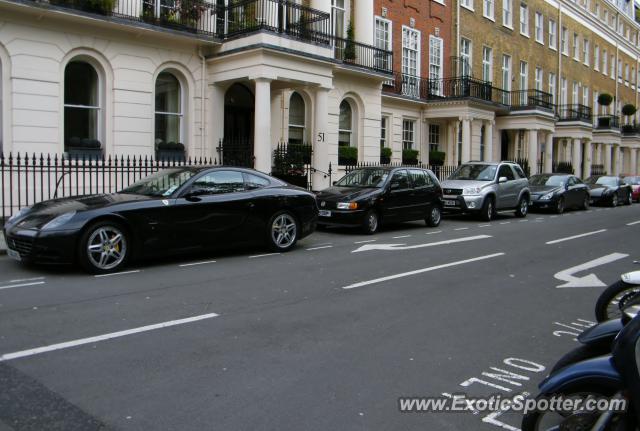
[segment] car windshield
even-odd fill
[[[493,181],[495,177],[497,167],[495,165],[474,164],[470,165],[462,165],[447,179],[452,180],[463,180],[486,181]]]
[[[530,176],[529,181],[530,185],[535,186],[551,186],[560,187],[564,185],[568,179],[568,176],[550,175],[535,175],[531,177]]]
[[[624,179],[625,183],[632,185],[640,185],[640,177],[625,177]]]
[[[144,178],[125,189],[120,192],[123,193],[136,194],[157,197],[165,197],[170,195],[184,184],[198,172],[185,169],[165,169]]]
[[[382,187],[389,174],[389,171],[385,169],[377,169],[357,169],[348,174],[336,182],[335,186],[342,187],[353,187],[374,188],[378,188]]]
[[[617,178],[615,177],[608,177],[602,176],[604,177],[598,177],[596,178],[592,177],[588,178],[586,182],[590,184],[595,184],[609,186],[617,186]]]

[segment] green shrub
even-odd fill
[[[417,150],[409,149],[404,149],[402,153],[402,163],[404,164],[413,165],[418,164],[418,157],[419,153]]]
[[[343,146],[339,146],[338,151],[339,165],[353,165],[357,164],[358,158],[358,151],[357,147]]]
[[[635,114],[637,110],[635,106],[632,104],[625,104],[622,108],[622,114],[626,116],[631,116]]]
[[[391,160],[392,152],[391,148],[385,147],[381,147],[380,152],[380,161],[382,164],[386,164],[390,163]]]
[[[439,151],[430,151],[429,154],[429,164],[433,166],[440,166],[444,165],[445,158],[446,156],[445,152]]]
[[[613,101],[613,96],[607,93],[603,93],[599,95],[597,100],[599,105],[605,106],[609,106]]]
[[[347,30],[347,39],[344,51],[344,61],[352,61],[356,59],[355,39],[353,25],[350,23]]]

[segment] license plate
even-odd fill
[[[454,200],[444,200],[444,205],[447,206],[456,206],[458,205],[458,201]]]
[[[15,260],[20,261],[22,260],[20,254],[16,251],[11,249],[7,249],[7,256]]]
[[[324,217],[331,217],[331,211],[327,210],[319,210],[319,216]]]

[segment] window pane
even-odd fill
[[[173,142],[176,143],[181,143],[180,132],[180,124],[181,118],[179,115],[163,114],[155,114],[155,134],[156,144]]]
[[[290,99],[289,116],[289,124],[292,125],[303,126],[304,128],[305,122],[305,106],[304,101],[301,96],[297,93],[293,93]]]
[[[244,190],[244,180],[241,172],[233,171],[218,171],[208,174],[194,182],[193,187],[203,189],[212,194],[228,193],[242,191]]]
[[[163,72],[157,77],[155,92],[156,90],[155,101],[156,111],[160,112],[181,113],[181,105],[180,84],[176,77],[172,73]]]
[[[289,129],[289,143],[294,144],[303,144],[304,142],[304,128],[296,126],[290,126]]]
[[[77,105],[98,107],[98,75],[94,68],[86,62],[75,61],[70,63],[66,66],[65,73],[65,98],[64,103],[67,105]]]
[[[343,101],[340,106],[339,129],[344,130],[351,130],[352,124],[352,113],[351,108],[348,102]]]
[[[351,146],[351,133],[349,132],[339,132],[339,146]]]
[[[87,139],[92,140],[97,140],[97,121],[99,110],[88,108],[75,108],[65,107],[64,116],[65,146],[78,147],[85,144]]]

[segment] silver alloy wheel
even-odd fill
[[[528,203],[526,199],[522,199],[520,205],[520,212],[523,216],[527,214],[528,210]]]
[[[590,197],[588,196],[586,196],[584,200],[583,207],[584,205],[584,210],[588,210],[590,206]]]
[[[431,221],[433,225],[437,225],[440,222],[441,214],[439,207],[435,206],[432,208],[431,215]]]
[[[91,234],[87,242],[87,255],[89,260],[92,265],[101,270],[110,270],[118,266],[124,261],[127,251],[127,245],[125,236],[119,229],[113,226],[101,226]]]
[[[556,209],[556,211],[559,215],[560,214],[564,212],[564,202],[562,198],[561,197],[558,201]]]
[[[490,199],[488,202],[487,207],[487,211],[486,218],[489,222],[493,217],[493,201]]]
[[[376,232],[378,225],[378,217],[376,213],[372,211],[368,214],[367,219],[367,225],[370,233],[371,232]]]
[[[612,206],[615,207],[618,205],[618,199],[617,194],[614,194],[612,198]]]
[[[271,227],[271,237],[273,242],[278,248],[285,249],[291,246],[296,241],[297,235],[297,227],[296,222],[292,216],[286,213],[284,213],[277,216],[274,220]]]

